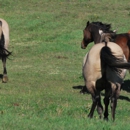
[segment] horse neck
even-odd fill
[[[99,33],[99,27],[93,24],[90,25],[92,40],[93,38],[94,44],[101,42],[100,41],[101,37]]]
[[[97,31],[93,31],[92,33],[93,41],[94,39],[94,44],[100,43],[100,41],[101,37]]]

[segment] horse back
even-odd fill
[[[126,33],[122,33],[124,34],[117,34],[114,41],[116,43],[122,47],[125,46],[127,46],[127,43],[130,38],[129,36],[130,34]]]
[[[117,34],[115,38],[115,41],[114,42],[118,44],[122,49],[125,56],[128,62],[130,59],[130,34],[128,33],[123,33],[121,34]]]

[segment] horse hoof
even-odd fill
[[[3,75],[2,82],[3,83],[7,83],[8,79],[8,76],[6,74],[4,77]]]
[[[108,118],[106,117],[104,117],[104,121],[108,121]]]

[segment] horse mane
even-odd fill
[[[99,27],[99,29],[103,30],[104,33],[110,33],[114,31],[110,30],[111,28],[111,24],[107,24],[97,21],[98,22],[93,22],[91,23]]]
[[[116,35],[116,30],[115,30],[111,33],[105,33],[101,30],[99,28],[99,33],[101,37],[100,42],[114,42],[114,38]]]

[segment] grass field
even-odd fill
[[[81,50],[80,44],[83,37],[82,31],[86,25],[86,21],[101,21],[105,23],[111,23],[113,29],[117,29],[118,33],[128,32],[130,29],[130,0],[99,0],[101,1],[93,0],[4,0],[0,0],[0,17],[6,20],[10,27],[10,43],[9,50],[13,52],[13,54],[7,62],[7,68],[9,79],[7,84],[0,83],[0,130],[80,130],[130,130],[130,124],[129,122],[130,118],[130,84],[129,80],[130,76],[128,72],[125,81],[125,86],[121,93],[116,111],[116,118],[115,122],[112,122],[110,113],[109,118],[108,122],[99,119],[96,110],[93,119],[88,119],[87,116],[91,106],[91,98],[89,94],[83,95],[79,93],[80,90],[71,88],[74,86],[84,85],[84,81],[82,77],[82,61],[84,56],[93,44],[90,44],[86,50]],[[1,63],[0,72],[2,75],[2,65]]]

